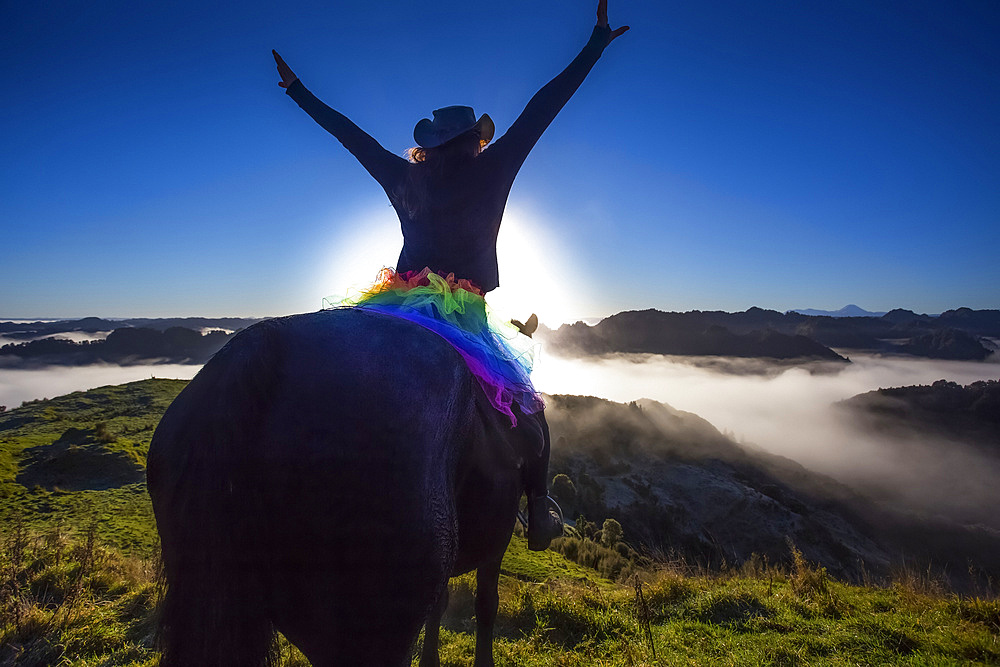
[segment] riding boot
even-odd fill
[[[519,407],[515,406],[518,418],[518,440],[521,444],[520,452],[523,457],[522,473],[525,493],[528,499],[527,508],[527,531],[528,549],[536,551],[547,549],[552,539],[561,535],[563,527],[562,516],[557,504],[548,496],[548,468],[550,449],[550,437],[543,411],[527,414],[523,413]]]
[[[563,529],[563,523],[561,515],[557,510],[552,500],[547,496],[529,496],[527,505],[528,515],[527,538],[529,551],[541,551],[547,549],[553,539],[562,535]]]

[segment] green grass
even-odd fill
[[[149,499],[142,482],[112,488],[68,491],[59,488],[56,468],[39,483],[26,486],[16,480],[33,448],[48,446],[67,436],[77,444],[70,445],[70,450],[89,452],[88,468],[95,476],[110,475],[126,466],[143,468],[152,434],[163,412],[188,381],[157,379],[104,387],[47,400],[29,402],[19,408],[0,414],[0,528],[20,517],[31,528],[41,532],[57,525],[72,531],[88,524],[92,516],[98,516],[98,535],[102,542],[133,554],[150,557],[158,546]]]
[[[542,552],[533,552],[528,550],[526,541],[518,530],[512,539],[504,556],[501,566],[501,573],[521,580],[539,582],[554,579],[568,579],[604,585],[608,585],[612,582],[591,568],[583,566],[569,559],[557,551],[549,550]]]
[[[662,570],[642,573],[645,610],[638,604],[635,587],[619,586],[607,589],[568,580],[535,585],[509,579],[503,583],[495,649],[499,664],[596,666],[657,665],[1000,665],[1000,601],[928,594],[898,585],[887,589],[848,585],[827,579],[825,592],[801,589],[796,573],[779,572],[687,575]],[[463,627],[442,634],[442,665],[472,665],[473,636]],[[649,619],[649,634],[645,632],[643,618]]]
[[[0,484],[12,484],[17,471],[16,462],[24,449],[35,446],[51,444],[70,428],[100,432],[102,444],[110,451],[124,452],[138,464],[144,465],[150,439],[162,414],[186,384],[186,380],[149,379],[120,385],[102,387],[83,392],[76,392],[52,399],[27,402],[20,407],[0,414]]]
[[[97,533],[102,542],[127,554],[150,557],[157,552],[159,545],[150,501],[144,483],[104,491],[52,492],[42,489],[20,490],[0,502],[0,530],[21,518],[30,528],[38,532],[44,532],[54,527],[62,526],[69,532],[80,532],[95,516],[98,520]]]
[[[1000,602],[992,598],[956,596],[916,576],[906,575],[889,587],[856,586],[837,581],[793,551],[793,569],[782,570],[754,561],[738,570],[712,573],[628,557],[577,537],[558,541],[558,551],[529,552],[523,538],[516,534],[503,561],[495,649],[498,665],[524,666],[781,665],[1000,665]],[[184,381],[150,380],[32,403],[0,415],[0,665],[146,666],[156,662],[152,631],[157,598],[155,566],[157,540],[144,484],[75,492],[20,485],[16,480],[26,449],[55,442],[70,429],[104,461],[101,448],[143,460],[158,417],[184,385]],[[473,665],[475,578],[471,574],[451,580],[451,600],[440,639],[443,666]],[[297,667],[308,664],[298,651],[280,639],[281,666]],[[641,604],[635,581],[641,582]]]
[[[791,573],[773,568],[710,574],[651,568],[640,572],[642,604],[634,581],[614,584],[579,566],[563,565],[552,554],[527,552],[522,538],[514,538],[510,554],[517,565],[500,578],[501,599],[495,644],[499,665],[814,665],[987,665],[1000,663],[1000,601],[925,592],[913,587],[914,579],[886,588],[855,586],[830,579],[822,570],[801,562]],[[8,525],[0,546],[0,664],[37,665],[151,665],[156,659],[152,636],[156,591],[154,561],[133,556],[101,543],[95,531],[31,531],[22,524]],[[474,575],[452,579],[450,608],[445,617],[441,651],[444,665],[472,665],[474,642]],[[302,655],[282,641],[282,665],[305,665]]]
[[[694,574],[668,569],[642,571],[642,605],[635,586],[570,577],[533,581],[502,575],[495,649],[498,665],[524,666],[753,665],[991,665],[1000,663],[1000,601],[929,593],[900,584],[885,588],[854,586],[831,580],[821,570],[802,563],[791,572],[774,569]],[[74,538],[55,530],[40,535],[16,525],[3,536],[0,567],[0,665],[119,665],[135,667],[155,664],[153,625],[157,596],[154,563],[108,547],[87,533]],[[451,581],[451,601],[440,639],[443,666],[472,666],[474,646],[474,576],[470,574]],[[291,667],[308,664],[297,650],[280,640],[281,664]],[[549,555],[526,552],[524,559],[547,562]]]
[[[127,556],[101,545],[91,529],[84,537],[72,537],[61,529],[53,528],[41,534],[29,530],[21,522],[7,526],[0,559],[0,664],[35,665],[155,665],[156,655],[152,649],[156,592],[154,568],[150,561]]]

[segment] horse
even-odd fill
[[[421,666],[437,665],[437,627],[446,602],[448,577],[478,569],[476,667],[492,666],[492,630],[497,611],[499,563],[511,537],[523,487],[522,471],[526,452],[536,452],[548,434],[543,415],[518,413],[518,427],[493,407],[457,351],[437,335],[410,321],[362,309],[335,309],[265,321],[240,332],[210,360],[167,409],[152,438],[147,461],[147,482],[161,543],[165,588],[158,633],[164,665],[264,665],[273,659],[275,631],[279,631],[315,665],[408,665],[420,628],[427,623]]]

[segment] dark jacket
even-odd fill
[[[400,272],[429,267],[436,271],[453,272],[459,278],[466,278],[488,292],[499,286],[496,241],[507,199],[515,177],[528,154],[546,128],[581,84],[608,44],[610,28],[597,26],[585,47],[567,68],[535,94],[507,132],[459,170],[416,179],[413,170],[428,169],[427,165],[414,164],[388,151],[346,117],[320,101],[297,80],[287,87],[286,93],[318,123],[337,138],[379,183],[387,194],[400,220],[404,243],[396,268]]]

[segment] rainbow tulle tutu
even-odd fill
[[[514,326],[495,317],[488,307],[481,290],[468,280],[454,278],[454,274],[441,275],[427,268],[401,273],[388,268],[382,270],[376,283],[359,295],[340,300],[335,306],[367,309],[409,320],[439,335],[457,350],[479,382],[492,405],[510,418],[513,427],[518,422],[512,407],[516,404],[524,414],[531,414],[544,409],[544,402],[531,383],[530,374],[534,360],[535,345]]]

